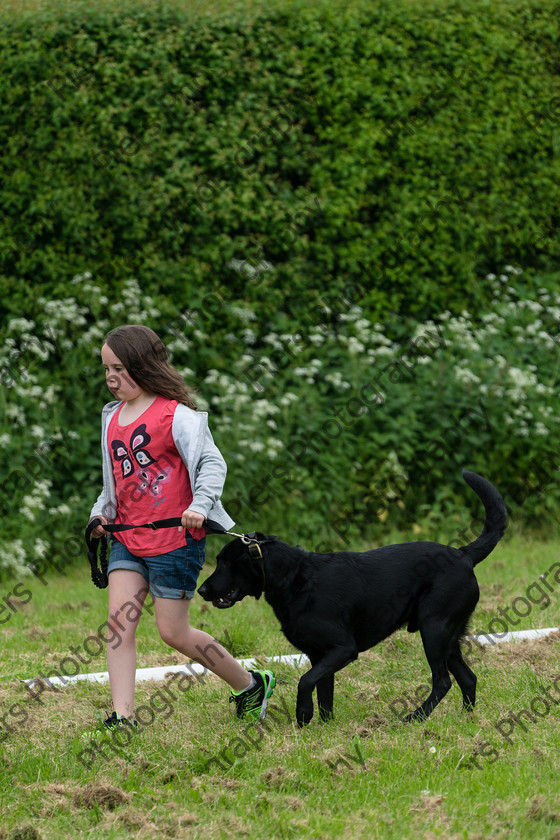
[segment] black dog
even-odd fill
[[[396,544],[360,553],[346,551],[320,554],[287,545],[276,537],[255,533],[239,537],[226,545],[217,557],[217,568],[198,590],[202,597],[221,609],[230,607],[247,595],[259,598],[262,592],[274,611],[288,640],[309,657],[312,667],[299,680],[296,710],[297,721],[301,726],[313,717],[312,690],[316,687],[321,719],[332,717],[335,673],[357,658],[359,652],[369,649],[406,624],[409,632],[420,631],[425,652],[432,674],[432,690],[429,696],[406,720],[427,717],[451,688],[450,672],[462,691],[464,708],[471,709],[475,706],[476,677],[463,660],[459,643],[479,598],[479,590],[473,567],[492,551],[503,534],[507,523],[506,509],[501,494],[485,479],[465,469],[463,477],[479,496],[485,506],[486,520],[482,533],[474,542],[459,548],[423,541]]]

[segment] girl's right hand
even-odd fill
[[[109,533],[101,526],[103,525],[98,525],[92,532],[91,536],[97,539],[104,535]],[[107,519],[102,516],[95,517],[100,520],[103,524],[107,524]]]

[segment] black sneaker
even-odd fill
[[[105,720],[103,724],[106,729],[112,730],[123,727],[128,725],[136,728],[139,726],[135,720],[124,717],[120,717],[114,710],[110,717]]]
[[[236,706],[236,717],[244,719],[263,720],[265,716],[268,700],[272,695],[276,682],[274,675],[271,671],[263,670],[248,671],[255,677],[256,685],[251,688],[238,692],[232,691],[230,698],[230,702],[234,702]]]

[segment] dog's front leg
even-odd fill
[[[316,689],[317,691],[317,701],[321,720],[326,721],[332,719],[333,715],[334,680],[334,674],[331,674],[318,681]]]
[[[330,704],[327,694],[323,692],[328,680],[332,681],[332,692],[334,688],[334,673],[344,667],[356,658],[359,653],[353,641],[347,645],[332,648],[320,659],[313,664],[312,668],[301,677],[298,686],[296,709],[296,718],[298,725],[302,726],[310,722],[313,716],[313,703],[312,694],[315,687],[321,682],[322,686],[319,701],[320,706],[322,701],[327,703],[327,708],[330,717],[333,705],[331,692]]]

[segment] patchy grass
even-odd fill
[[[4,584],[4,595],[16,608],[0,629],[2,644],[0,795],[4,816],[0,837],[49,840],[63,836],[98,838],[135,837],[222,838],[233,834],[245,837],[419,838],[560,838],[560,801],[556,769],[560,738],[560,714],[552,679],[560,675],[559,635],[540,641],[474,648],[468,656],[480,682],[477,709],[465,716],[456,686],[425,724],[403,725],[399,719],[427,694],[429,672],[418,636],[401,631],[361,657],[336,676],[335,720],[323,725],[316,718],[302,731],[294,723],[295,695],[300,672],[284,664],[275,667],[278,683],[264,727],[241,724],[234,717],[227,686],[213,677],[137,684],[137,703],[144,723],[137,734],[114,737],[97,733],[96,722],[110,711],[109,686],[81,683],[31,697],[17,678],[53,674],[72,650],[84,652],[84,640],[95,635],[106,616],[106,593],[94,589],[84,569],[65,576],[46,575],[46,585],[29,577],[13,599],[14,584]],[[490,621],[520,597],[527,599],[527,588],[557,560],[559,543],[514,539],[502,544],[478,569],[482,596],[473,621],[473,631],[486,633]],[[193,623],[225,642],[238,655],[257,656],[293,652],[265,601],[248,600],[229,611],[212,610],[197,597],[192,608]],[[138,635],[139,667],[177,663],[183,659],[161,642],[150,615],[143,616]],[[549,606],[536,603],[517,628],[560,625],[559,599],[550,576]],[[104,649],[83,670],[106,670]]]

